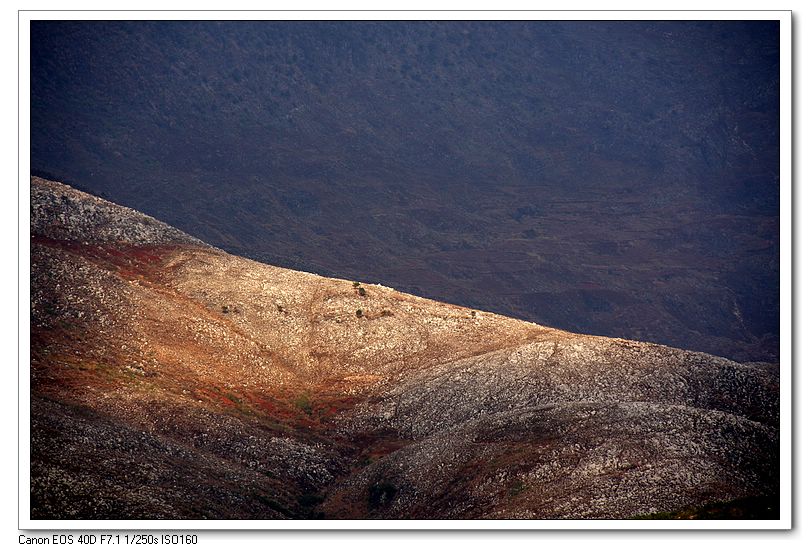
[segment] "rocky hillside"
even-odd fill
[[[578,335],[489,313],[420,298],[372,283],[334,279],[267,265],[224,253],[158,221],[55,182],[32,177],[31,298],[32,518],[627,518],[746,498],[773,499],[778,489],[778,366],[760,363],[742,364],[700,353],[620,339]]]

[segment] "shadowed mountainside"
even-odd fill
[[[700,22],[40,22],[32,22],[32,167],[158,218],[228,252],[282,266],[344,278],[372,280],[417,294],[574,331],[656,342],[746,361],[778,361],[779,48],[777,22],[732,21]]]
[[[55,182],[32,178],[31,497],[33,518],[621,518],[679,511],[739,499],[773,499],[778,493],[778,366],[760,363],[742,364],[705,354],[627,340],[578,335],[489,313],[420,298],[381,286],[324,277],[263,264],[224,253],[158,221]]]

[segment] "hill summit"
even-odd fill
[[[228,252],[270,264],[351,280],[372,280],[417,295],[581,333],[643,340],[740,360],[779,362],[780,195],[780,134],[780,33],[778,21],[31,21],[31,164],[37,175],[68,183],[155,217]]]

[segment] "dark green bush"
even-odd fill
[[[393,499],[397,492],[397,488],[389,482],[383,481],[384,482],[379,482],[369,487],[369,493],[368,498],[370,506],[375,508],[388,503]]]
[[[294,402],[295,406],[302,410],[302,411],[308,415],[312,414],[313,410],[311,401],[308,395],[303,394],[298,397]]]

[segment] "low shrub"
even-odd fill
[[[312,414],[313,410],[311,401],[308,395],[302,394],[294,401],[295,406],[302,410],[305,414],[310,415]]]
[[[397,492],[397,488],[392,484],[386,481],[379,482],[369,487],[369,493],[368,497],[369,505],[374,508],[381,506],[388,503],[393,499]]]

